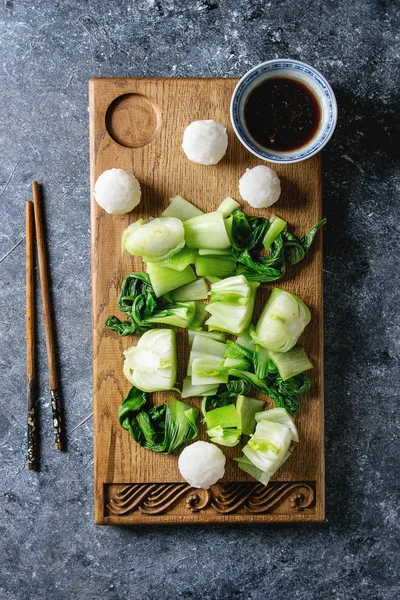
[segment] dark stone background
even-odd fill
[[[0,272],[1,276],[0,441],[0,600],[28,599],[206,599],[391,600],[398,597],[395,563],[398,558],[398,429],[399,269],[399,230],[397,208],[399,201],[399,3],[391,0],[302,0],[261,1],[205,0],[40,1],[2,0],[0,8],[1,75],[0,146]],[[275,57],[294,57],[308,62],[324,72],[337,94],[340,120],[334,137],[324,152],[324,206],[329,222],[325,232],[325,292],[327,520],[322,525],[245,527],[98,528],[93,522],[91,367],[91,323],[89,241],[88,78],[95,76],[239,76],[258,62]],[[25,470],[25,412],[24,201],[30,197],[30,181],[35,178],[45,185],[49,247],[68,434],[68,454],[53,451],[44,342],[41,328],[39,353],[42,424],[42,472],[36,475]]]

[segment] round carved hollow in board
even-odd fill
[[[128,93],[117,97],[112,102],[107,109],[105,121],[106,128],[111,138],[117,143],[122,146],[130,148],[140,148],[146,146],[157,136],[161,126],[161,112],[157,104],[150,97],[137,93]]]

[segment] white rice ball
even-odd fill
[[[121,169],[113,168],[103,172],[96,181],[94,188],[94,196],[96,201],[107,213],[117,215],[128,213],[134,209],[139,204],[141,197],[141,190],[139,182],[134,175]]]
[[[248,202],[253,208],[266,208],[272,205],[279,199],[281,192],[280,179],[274,170],[267,166],[260,165],[251,169],[247,169],[239,181],[239,191],[242,198]]]
[[[225,470],[225,464],[226,460],[224,455],[220,448],[211,443],[203,441],[198,441],[184,448],[179,457],[178,464],[179,470],[184,479],[192,486],[198,488],[207,489],[223,477]]]
[[[193,122],[187,126],[184,132],[182,147],[188,159],[196,163],[207,165],[213,165],[218,163],[222,158],[227,150],[228,140],[226,129],[221,123],[213,120],[199,120]]]

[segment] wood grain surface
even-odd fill
[[[89,86],[90,119],[92,280],[93,292],[93,374],[95,485],[95,521],[99,524],[242,522],[308,522],[324,520],[323,344],[322,233],[318,233],[312,250],[300,265],[292,266],[278,286],[300,296],[310,308],[313,320],[300,339],[315,367],[311,374],[313,384],[310,392],[302,396],[302,407],[295,417],[301,439],[291,457],[265,489],[241,471],[231,457],[241,455],[241,446],[225,450],[228,458],[225,478],[208,492],[194,490],[183,481],[177,467],[177,457],[161,455],[140,448],[118,424],[117,409],[130,387],[122,372],[123,351],[137,342],[137,337],[123,338],[103,327],[107,317],[114,314],[118,316],[117,300],[123,277],[133,270],[144,270],[142,260],[125,253],[121,256],[120,243],[123,230],[136,219],[159,215],[168,204],[168,199],[179,193],[205,211],[213,211],[228,194],[239,201],[238,182],[245,169],[263,163],[239,144],[230,124],[229,103],[237,79],[92,79]],[[281,177],[282,196],[272,210],[256,211],[243,202],[245,213],[270,215],[274,211],[288,222],[290,231],[299,236],[322,218],[320,155],[306,161],[289,165],[271,165]],[[99,175],[111,167],[121,168],[136,175],[142,187],[142,200],[138,208],[128,215],[110,216],[93,201],[93,186]],[[215,118],[227,127],[229,142],[228,151],[221,162],[214,166],[201,166],[188,161],[180,147],[184,128],[193,120]],[[188,353],[187,331],[177,329],[178,365],[178,382],[183,380]],[[263,283],[258,292],[256,318],[274,285]],[[154,394],[154,402],[164,402],[166,394]],[[191,399],[192,403],[199,407],[200,399]],[[202,426],[201,437],[206,438]]]

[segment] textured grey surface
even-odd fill
[[[391,600],[398,597],[396,562],[398,555],[398,472],[399,232],[399,59],[399,4],[391,0],[244,2],[225,0],[187,2],[170,0],[72,1],[3,0],[0,9],[1,78],[0,145],[0,296],[1,300],[0,413],[0,599],[109,599],[262,599],[266,598]],[[337,132],[324,153],[324,203],[329,222],[325,234],[326,418],[327,521],[321,525],[293,526],[138,529],[98,528],[93,523],[89,215],[87,82],[92,76],[238,76],[261,60],[282,56],[301,59],[321,69],[337,93],[340,117]],[[45,353],[42,333],[39,342],[40,394],[42,421],[42,472],[36,475],[25,470],[24,202],[30,195],[30,181],[35,178],[45,185],[50,256],[68,434],[68,453],[56,453],[52,448]]]

